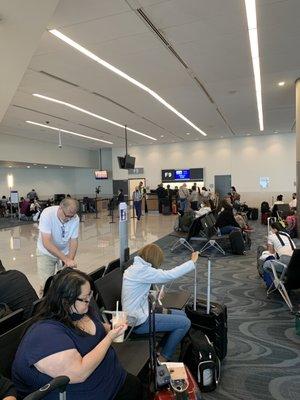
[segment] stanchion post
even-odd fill
[[[128,246],[128,228],[127,207],[127,203],[123,202],[119,204],[119,226],[120,254],[120,263],[121,267],[122,265],[125,261],[125,256],[124,252],[125,250]]]

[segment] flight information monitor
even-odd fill
[[[188,169],[184,170],[175,170],[174,173],[174,179],[177,180],[181,180],[183,181],[190,180],[190,170]]]

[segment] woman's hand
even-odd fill
[[[196,251],[194,252],[193,252],[191,256],[191,260],[195,263],[196,263],[198,259],[199,253],[200,252]]]
[[[108,323],[103,323],[103,327],[104,327],[106,333],[108,333],[111,329],[111,325]]]
[[[114,329],[111,329],[107,334],[107,335],[111,340],[112,341],[116,339],[119,336],[125,332],[128,327],[128,325],[127,324],[123,324],[118,327]]]

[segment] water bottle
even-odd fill
[[[205,369],[203,372],[203,385],[204,387],[207,386],[211,385],[213,380],[213,374],[211,369]]]

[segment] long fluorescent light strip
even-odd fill
[[[76,136],[91,140],[102,142],[108,144],[114,144],[111,142],[107,141],[96,138],[82,134],[77,133],[72,131],[67,130],[43,124],[27,120],[26,123],[42,127],[56,131],[64,132],[65,133]]]
[[[109,123],[124,129],[126,127],[125,126],[112,120],[106,118],[94,113],[69,103],[53,98],[39,94],[35,93],[34,92],[33,96],[46,100],[59,104],[66,106],[77,111],[79,111],[86,114],[102,120]],[[128,127],[127,126],[127,130],[150,139],[156,141],[157,139],[153,137]]]
[[[257,28],[256,5],[256,0],[245,0],[245,4],[247,17],[248,30],[250,43],[251,52],[253,68],[255,84],[256,97],[258,113],[260,131],[264,130],[263,114],[262,101],[261,80],[260,63],[259,53],[258,38]]]
[[[91,59],[95,61],[111,71],[125,79],[134,85],[145,91],[157,100],[167,108],[174,113],[193,128],[204,136],[207,136],[207,134],[177,110],[160,96],[154,91],[148,87],[112,65],[99,57],[93,53],[59,31],[55,29],[51,29],[49,32],[64,42],[77,50]]]

